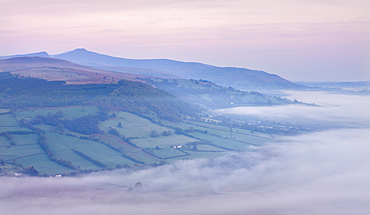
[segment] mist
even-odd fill
[[[310,106],[303,104],[296,104],[276,106],[258,107],[239,107],[216,110],[217,113],[238,115],[243,116],[249,116],[258,117],[262,119],[272,120],[291,121],[320,124],[324,123],[326,124],[330,123],[337,126],[345,126],[370,127],[370,111],[368,111],[370,106],[370,96],[366,95],[349,95],[321,92],[287,91],[289,94],[288,98],[293,100],[296,99],[304,103],[317,105],[315,106]]]
[[[260,146],[249,146],[245,152],[231,153],[226,156],[210,159],[184,160],[158,167],[138,170],[125,169],[96,173],[79,177],[63,178],[39,178],[35,177],[21,178],[0,177],[0,214],[153,214],[247,214],[270,215],[323,214],[327,215],[356,214],[368,214],[370,210],[370,155],[370,127],[365,121],[369,122],[369,108],[368,97],[309,93],[299,94],[304,102],[316,102],[320,107],[305,107],[305,114],[288,107],[278,107],[277,111],[270,109],[252,113],[266,116],[267,112],[272,113],[277,117],[283,114],[286,119],[302,116],[308,119],[312,116],[318,121],[346,122],[355,125],[354,128],[339,128],[293,136],[279,137],[273,142]],[[135,186],[136,182],[141,182],[143,186]],[[239,110],[238,114],[245,112]]]

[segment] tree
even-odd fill
[[[192,133],[195,131],[193,126],[190,126],[189,129],[186,129],[185,132]]]
[[[63,111],[60,110],[56,112],[54,116],[55,118],[59,118],[63,116]]]
[[[168,136],[172,135],[172,131],[170,130],[166,131],[163,131],[162,134],[164,136]]]
[[[26,120],[23,118],[19,120],[19,124],[22,126],[26,125],[27,121],[26,123]]]
[[[157,131],[153,130],[152,129],[150,136],[153,137],[158,137],[159,135]]]
[[[122,128],[122,123],[120,121],[117,126],[118,128]]]
[[[39,118],[37,118],[36,120],[35,118],[34,124],[37,124],[35,125],[40,124],[44,124],[43,120]]]
[[[142,183],[141,182],[137,182],[136,184],[135,182],[135,189],[138,189],[142,188]]]
[[[109,119],[109,116],[107,112],[103,111],[102,111],[97,114],[98,116],[98,118],[100,121],[104,121]]]
[[[116,136],[120,137],[120,133],[115,129],[111,127],[109,129],[109,133]]]
[[[63,123],[59,123],[56,127],[58,131],[58,132],[63,133],[65,132],[64,124]]]
[[[29,166],[24,170],[26,174],[33,176],[36,176],[40,173],[36,170],[35,170],[33,166]]]

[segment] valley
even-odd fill
[[[0,60],[0,175],[17,176],[71,176],[106,170],[121,169],[139,169],[158,166],[180,160],[207,158],[214,158],[234,152],[241,152],[278,140],[280,136],[291,135],[321,130],[326,127],[299,122],[274,121],[251,116],[244,117],[220,113],[218,109],[242,107],[267,107],[292,105],[311,106],[317,105],[271,95],[263,94],[257,91],[245,91],[226,85],[221,80],[221,84],[212,82],[219,72],[228,72],[220,68],[194,63],[185,63],[166,60],[142,60],[138,61],[107,56],[80,49],[60,55],[50,56],[45,52],[20,56],[4,57]],[[229,70],[229,75],[244,80],[244,76],[260,77],[252,82],[265,89],[302,89],[302,85],[289,84],[289,80],[281,82],[278,76],[257,71],[249,71],[240,75],[241,69]],[[190,78],[187,77],[210,77],[211,80]],[[267,87],[269,81],[275,86]],[[108,71],[114,67],[120,70]]]

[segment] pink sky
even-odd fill
[[[41,51],[46,51],[51,55],[83,47],[89,50],[114,56],[129,58],[165,58],[184,61],[193,61],[222,66],[234,66],[262,70],[279,75],[292,81],[349,81],[370,80],[370,1],[366,0],[261,0],[257,1],[243,0],[155,0],[103,0],[52,0],[0,0],[0,56]]]

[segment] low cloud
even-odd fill
[[[287,98],[300,100],[306,103],[314,103],[319,106],[310,106],[298,104],[276,106],[260,107],[240,107],[216,110],[217,113],[231,114],[264,118],[266,119],[277,120],[293,121],[321,123],[325,122],[340,123],[343,125],[362,126],[370,126],[370,111],[368,111],[370,107],[370,96],[358,96],[338,94],[332,94],[320,92],[288,92],[292,95]]]
[[[277,141],[259,147],[250,146],[246,152],[232,153],[226,156],[210,159],[185,160],[158,167],[141,170],[120,170],[97,173],[75,178],[14,178],[4,177],[0,178],[0,211],[5,215],[22,214],[131,214],[216,214],[301,215],[322,214],[328,215],[367,214],[370,210],[370,174],[369,170],[370,162],[370,127],[351,129],[336,129],[294,136],[282,137]],[[353,114],[352,120],[359,119],[363,113]],[[135,183],[140,181],[144,186],[135,188]]]

